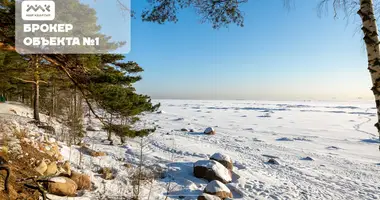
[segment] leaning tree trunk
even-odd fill
[[[34,57],[33,61],[34,69],[34,86],[35,84],[34,91],[34,100],[33,104],[34,112],[34,120],[37,120],[35,121],[40,122],[39,111],[39,68],[39,61],[38,56],[32,57]]]
[[[377,111],[377,122],[375,125],[378,131],[379,135],[379,142],[380,140],[380,51],[378,31],[376,22],[376,18],[374,13],[374,9],[373,0],[360,0],[360,8],[358,12],[362,20],[362,26],[363,24],[362,30],[364,34],[364,39],[366,46],[367,53],[368,59],[368,69],[370,72],[373,85],[372,89],[375,99]],[[380,151],[380,145],[379,148]]]

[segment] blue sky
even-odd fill
[[[281,0],[251,0],[242,7],[245,14],[245,27],[241,28],[234,25],[217,30],[212,29],[211,24],[200,24],[198,16],[190,9],[184,11],[180,14],[178,23],[161,25],[143,22],[138,18],[132,21],[132,48],[130,53],[126,55],[127,59],[138,62],[145,70],[142,81],[136,85],[138,91],[156,98],[217,99],[245,99],[290,100],[321,99],[325,100],[338,99],[355,99],[359,97],[366,99],[371,99],[370,82],[364,45],[361,39],[360,24],[357,17],[346,20],[342,12],[336,20],[331,12],[319,18],[317,14],[317,0],[294,0],[294,7],[290,10],[285,9]],[[134,0],[131,7],[139,12],[144,6],[146,1],[141,1]],[[100,21],[105,20],[112,23],[111,17],[100,16]],[[122,28],[116,25],[115,30]]]

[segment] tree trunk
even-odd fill
[[[33,104],[34,112],[34,120],[38,121],[38,122],[40,121],[39,112],[39,68],[39,61],[38,56],[35,56],[33,60],[33,64],[35,68],[34,75],[34,86],[35,84],[34,91],[34,100]]]
[[[366,46],[367,53],[368,59],[368,69],[370,73],[373,85],[372,89],[375,99],[377,111],[377,118],[378,116],[377,123],[374,125],[377,129],[379,136],[380,141],[380,50],[378,32],[375,15],[374,9],[373,0],[360,0],[360,8],[358,12],[362,20],[362,26],[363,24],[362,30],[364,34],[364,39]],[[380,151],[380,144],[379,149]]]
[[[51,110],[49,114],[50,114],[50,117],[54,117],[55,115],[55,105],[56,91],[55,86],[55,82],[53,79],[52,85],[52,89],[51,102],[52,106],[51,104]]]
[[[34,119],[39,122],[40,121],[39,112],[39,84],[35,84],[34,99],[33,108],[34,106]]]
[[[112,132],[109,128],[108,133],[108,139],[111,143],[112,141],[112,137],[111,139],[112,135]],[[113,116],[111,113],[110,118],[110,123],[108,124],[112,124],[112,120]]]
[[[22,103],[25,104],[25,91],[23,87],[22,90]]]

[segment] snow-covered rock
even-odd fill
[[[232,160],[229,155],[224,154],[220,153],[216,153],[214,154],[209,158],[212,160],[214,160],[220,163],[228,169],[231,170],[233,170],[233,164]]]
[[[205,187],[204,192],[205,193],[209,194],[214,195],[221,198],[222,199],[228,198],[232,198],[233,197],[232,193],[228,187],[220,181],[215,180],[211,182]]]
[[[230,171],[220,163],[213,160],[201,160],[194,163],[194,170],[193,172],[196,178],[203,178],[209,181],[218,180],[224,183],[228,183],[232,181],[232,175]]]
[[[213,129],[215,128],[209,127],[205,129],[204,133],[210,135],[215,135],[216,133],[217,132]]]

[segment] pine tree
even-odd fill
[[[136,94],[133,84],[142,78],[134,74],[144,71],[136,62],[124,62],[124,56],[116,54],[102,55],[80,55],[72,54],[68,55],[56,54],[47,54],[20,56],[14,52],[14,12],[15,0],[8,0],[0,2],[0,48],[15,55],[20,57],[27,69],[22,73],[18,73],[18,85],[22,83],[31,83],[35,86],[31,91],[33,94],[30,102],[34,102],[34,108],[37,114],[40,108],[39,102],[49,101],[52,102],[51,107],[49,104],[43,105],[41,110],[51,115],[63,114],[72,115],[76,118],[83,113],[78,111],[82,105],[75,103],[72,112],[65,112],[64,109],[73,105],[69,98],[61,98],[66,94],[71,94],[74,88],[75,97],[80,96],[87,105],[91,112],[104,124],[105,128],[121,137],[128,136],[132,137],[145,135],[155,130],[152,129],[134,130],[133,125],[138,119],[138,115],[144,112],[151,112],[157,109],[159,105],[152,105],[150,98],[148,96]],[[84,26],[88,23],[85,30],[89,33],[99,36],[107,41],[111,38],[99,33],[100,27],[93,26],[96,22],[96,13],[87,6],[80,4],[78,0],[70,0],[65,3],[68,8],[67,12],[61,13],[67,16],[71,20],[82,20]],[[83,10],[85,15],[81,18],[76,18],[71,16],[69,6],[79,6]],[[74,119],[68,121],[75,131],[76,135],[81,136],[80,131],[83,127],[80,128],[82,122]],[[5,80],[7,87],[1,90],[8,91],[23,87],[15,87],[12,78]],[[108,50],[112,50],[123,44],[122,42],[106,42]],[[8,78],[12,76],[8,68],[14,64],[13,61],[3,66],[3,71]],[[106,112],[109,116],[105,119],[99,115],[99,110]],[[60,96],[61,97],[60,104],[55,103]],[[40,86],[41,82],[47,83]],[[41,93],[50,95],[39,95]],[[35,114],[36,119],[40,118]],[[119,120],[112,120],[117,117]],[[15,95],[19,97],[20,94]]]

